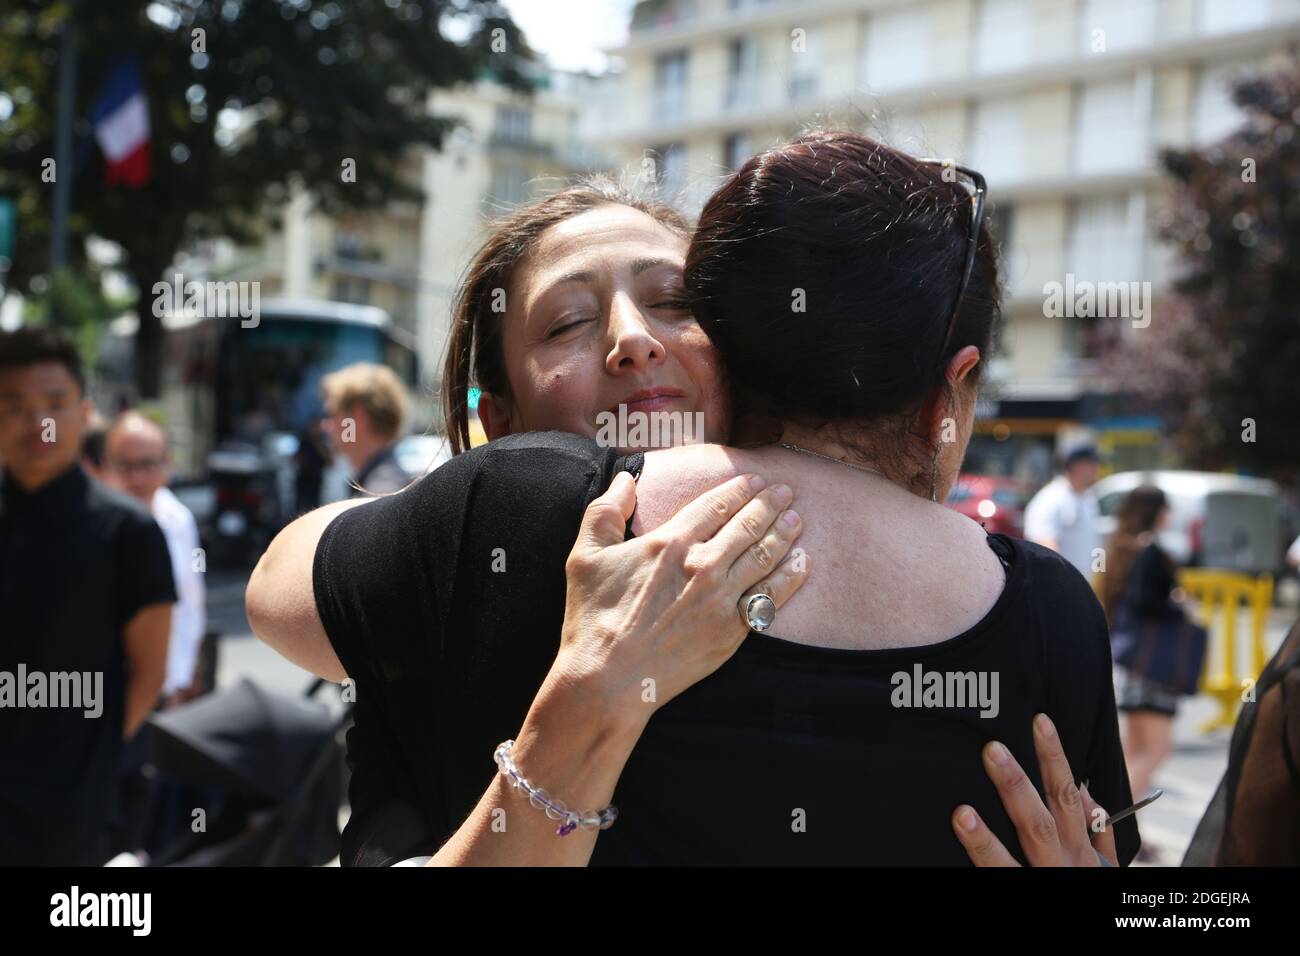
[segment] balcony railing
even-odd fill
[[[488,136],[488,145],[490,149],[524,153],[536,156],[544,156],[552,154],[555,150],[552,144],[536,139],[530,135],[522,136],[511,133],[494,132]]]
[[[925,73],[896,84],[866,84],[869,73],[860,49],[854,55],[857,89],[828,89],[816,79],[800,79],[774,85],[756,84],[754,98],[730,93],[731,77],[720,71],[709,77],[692,70],[691,88],[713,84],[717,88],[716,107],[688,116],[684,105],[669,101],[667,90],[657,93],[654,105],[638,108],[635,98],[623,113],[623,129],[612,131],[617,137],[658,123],[735,123],[728,110],[744,109],[747,113],[772,113],[789,108],[791,99],[824,99],[829,96],[880,95],[892,103],[931,103],[936,97],[954,99],[1009,93],[1043,82],[1076,82],[1165,62],[1173,63],[1235,53],[1247,58],[1264,43],[1284,45],[1288,37],[1300,39],[1300,19],[1275,6],[1271,21],[1262,26],[1246,22],[1236,31],[1208,25],[1195,17],[1175,32],[1158,29],[1141,35],[1139,41],[1128,35],[1109,37],[1107,49],[1098,53],[1083,44],[1093,29],[1083,16],[1073,16],[1055,26],[1038,24],[1030,39],[1031,49],[1023,56],[1010,57],[1011,66],[1003,70],[986,58],[980,62],[974,35],[963,49],[946,50],[939,63],[931,62]],[[689,49],[702,38],[733,39],[755,28],[750,19],[788,9],[790,3],[773,3],[696,18],[689,29],[674,30],[664,38],[665,49]],[[821,18],[863,12],[862,5],[847,0],[810,0],[801,12],[814,27]],[[650,55],[660,47],[634,42],[624,55]],[[933,43],[926,46],[933,59]],[[1039,42],[1049,34],[1052,42]]]
[[[687,92],[685,87],[676,87],[655,89],[652,103],[653,119],[657,123],[686,121],[687,117]]]

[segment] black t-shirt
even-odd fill
[[[971,802],[1018,858],[1019,842],[980,761],[980,747],[993,738],[1007,744],[1041,789],[1030,721],[1041,710],[1054,719],[1073,770],[1111,812],[1132,803],[1120,745],[1105,619],[1091,590],[1077,571],[1051,550],[995,535],[989,541],[1009,565],[1006,587],[990,614],[963,635],[925,647],[876,650],[823,649],[751,632],[731,660],[658,710],[641,737],[614,792],[620,820],[598,837],[591,864],[970,864],[950,827],[955,806]],[[345,833],[343,863],[381,863],[436,850],[463,821],[497,772],[491,754],[498,742],[515,736],[558,648],[565,596],[564,565],[586,505],[606,488],[618,470],[638,470],[640,462],[568,433],[530,433],[501,439],[457,457],[400,494],[343,513],[328,526],[316,553],[313,579],[322,622],[342,663],[356,682],[356,726],[349,738],[354,816]],[[899,707],[901,674],[920,666],[922,687],[932,671],[998,676],[997,715],[981,718],[980,707]],[[1133,859],[1139,840],[1132,819],[1115,826],[1122,864]],[[562,799],[563,781],[535,781]]]
[[[1177,621],[1184,619],[1184,612],[1172,599],[1172,593],[1178,585],[1173,562],[1154,540],[1137,553],[1134,557],[1120,611],[1120,619],[1124,621]]]
[[[87,477],[78,465],[29,495],[7,475],[0,484],[0,667],[19,694],[34,687],[31,675],[42,674],[48,691],[57,683],[52,674],[92,676],[89,686],[82,680],[80,690],[98,698],[93,706],[0,707],[0,865],[98,865],[104,862],[100,845],[118,770],[125,710],[124,627],[143,607],[177,601],[165,536],[145,507]],[[72,683],[61,677],[60,702],[71,700]],[[27,689],[18,684],[19,675],[27,676]]]

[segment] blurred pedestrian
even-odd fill
[[[1183,866],[1300,866],[1300,734],[1295,731],[1300,725],[1300,622],[1295,623],[1253,686],[1253,695],[1244,702],[1232,734],[1227,768],[1183,858]]]
[[[321,426],[332,450],[346,459],[353,469],[353,497],[366,493],[378,495],[399,491],[414,478],[399,465],[394,452],[395,443],[401,436],[409,404],[405,388],[394,372],[385,366],[369,363],[355,363],[326,376],[321,380],[326,414]]]
[[[1185,626],[1187,622],[1173,560],[1158,544],[1156,536],[1167,523],[1170,509],[1164,492],[1152,485],[1141,486],[1129,493],[1118,508],[1116,529],[1107,547],[1107,569],[1102,578],[1101,598],[1116,641],[1123,635],[1159,639],[1162,629]],[[1117,708],[1126,715],[1123,744],[1133,797],[1138,800],[1148,792],[1153,774],[1172,752],[1173,721],[1177,708],[1179,690],[1156,679],[1153,674],[1124,670]],[[1155,850],[1146,845],[1142,855],[1153,857]]]
[[[294,457],[295,471],[295,516],[320,507],[324,468],[330,458],[329,449],[322,434],[320,420],[314,418],[309,420],[299,434],[298,450]]]
[[[192,514],[167,486],[171,469],[165,434],[156,423],[137,412],[128,411],[119,416],[105,432],[105,479],[149,509],[165,535],[179,601],[173,607],[165,680],[154,710],[173,709],[201,693],[196,673],[206,618],[202,555],[197,524]],[[118,803],[113,817],[110,853],[135,852],[145,846],[148,823],[157,812],[172,810],[174,791],[168,787],[158,793],[155,777],[146,770],[150,744],[147,727],[125,746],[118,785]]]
[[[206,599],[199,531],[194,515],[167,486],[171,476],[171,464],[164,432],[157,424],[137,412],[126,412],[118,418],[106,432],[106,476],[111,484],[149,508],[166,538],[178,597],[172,616],[166,677],[163,688],[163,706],[173,707],[197,695],[196,669],[206,621]]]
[[[7,463],[0,494],[0,723],[0,865],[100,865],[108,858],[106,830],[123,743],[134,736],[158,699],[164,680],[171,611],[176,595],[165,537],[147,510],[135,501],[89,478],[78,463],[90,408],[80,359],[72,344],[48,329],[26,329],[0,335],[0,454]]]
[[[81,464],[85,471],[93,478],[99,481],[105,481],[104,468],[105,442],[107,433],[108,423],[99,412],[92,407],[82,442]]]
[[[1100,476],[1100,458],[1095,448],[1089,445],[1073,448],[1065,457],[1063,472],[1042,488],[1027,504],[1025,514],[1025,538],[1058,552],[1091,581],[1095,559],[1094,550],[1099,547],[1099,513],[1095,496],[1091,489]]]

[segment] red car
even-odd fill
[[[1021,481],[1008,477],[961,474],[945,504],[954,510],[973,519],[991,533],[1003,533],[1017,537],[1023,536],[1024,512],[1028,499]]]

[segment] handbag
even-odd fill
[[[1112,633],[1112,654],[1115,662],[1136,677],[1162,686],[1172,693],[1184,696],[1193,696],[1198,693],[1199,680],[1204,661],[1208,636],[1205,628],[1187,619],[1177,620],[1150,620],[1124,623]]]

